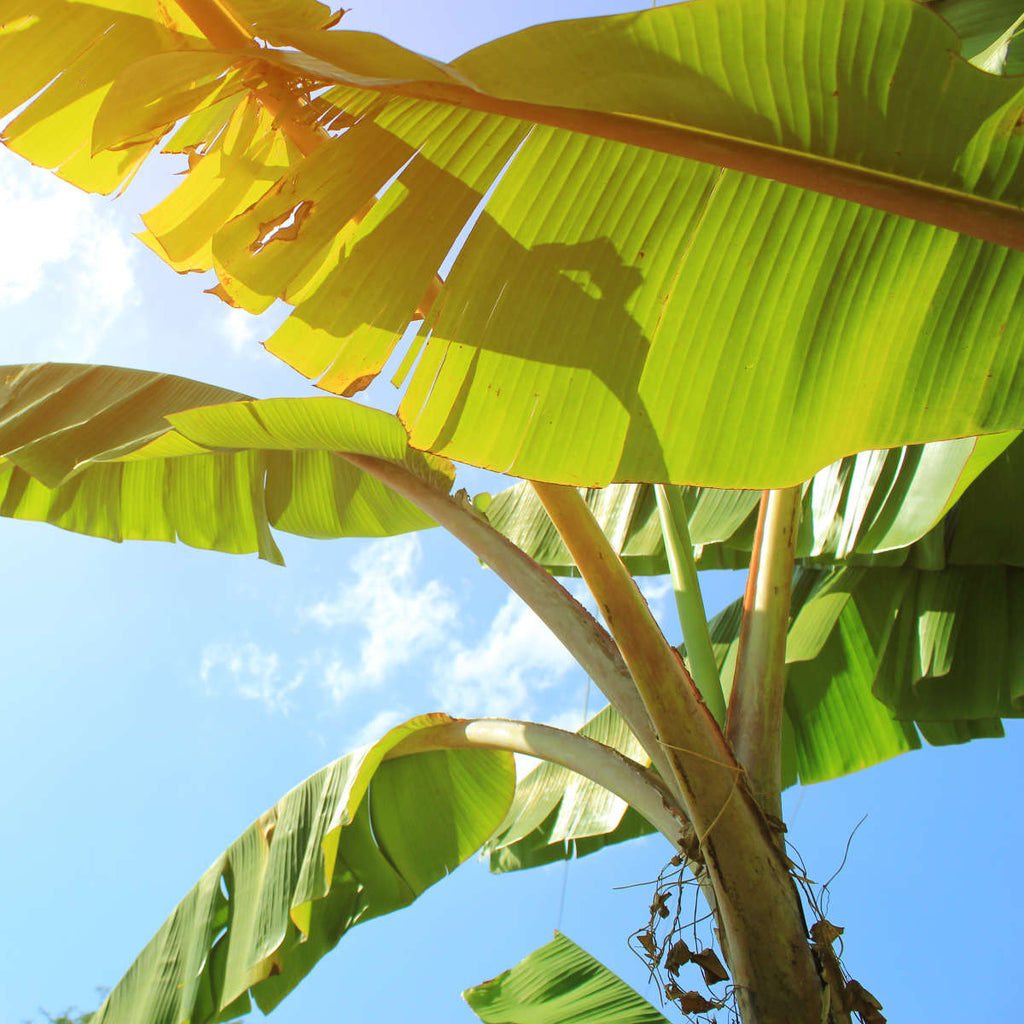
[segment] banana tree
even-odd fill
[[[188,161],[182,182],[145,217],[144,242],[178,272],[215,272],[214,294],[255,314],[282,298],[295,309],[266,346],[333,396],[261,400],[171,376],[96,366],[5,367],[0,386],[0,513],[115,539],[159,539],[280,560],[274,529],[315,537],[378,536],[440,525],[466,545],[537,613],[607,697],[611,708],[577,735],[529,723],[421,716],[314,775],[261,817],[202,877],[101,1008],[97,1020],[210,1021],[276,1005],[353,924],[402,907],[488,840],[497,867],[524,866],[656,830],[699,885],[713,914],[721,951],[683,951],[651,925],[641,944],[681,1011],[706,1012],[725,1002],[678,988],[678,968],[693,959],[712,988],[726,980],[744,1022],[881,1020],[876,1000],[842,971],[831,923],[800,899],[799,876],[785,851],[780,792],[793,779],[825,780],[919,745],[997,734],[1001,718],[1021,714],[1015,623],[1020,609],[1015,504],[985,497],[1016,493],[1024,403],[1017,381],[1024,336],[1023,88],[999,70],[1015,67],[1013,3],[938,3],[960,31],[914,0],[711,0],[525,30],[442,64],[365,33],[346,33],[319,3],[204,0],[2,0],[0,14],[6,145],[87,190],[119,189],[157,147]],[[631,575],[669,570],[676,590],[686,648],[669,647]],[[743,603],[706,622],[696,570],[726,564],[750,569]],[[489,505],[452,492],[455,460],[528,480]],[[397,418],[352,401],[395,354],[403,395]],[[555,578],[569,569],[583,577],[607,625],[593,619]],[[516,787],[512,752],[547,762]],[[577,953],[561,948],[542,959],[570,972]]]

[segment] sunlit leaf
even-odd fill
[[[500,821],[511,799],[515,776],[511,755],[481,750],[444,750],[385,760],[402,739],[450,720],[445,715],[426,715],[391,730],[377,743],[337,760],[289,792],[222,853],[159,930],[93,1018],[96,1024],[147,1021],[198,1024],[247,1012],[251,997],[264,1013],[269,1012],[354,925],[405,906],[472,854]]]
[[[252,401],[234,392],[169,375],[108,367],[51,364],[0,368],[0,516],[43,521],[71,530],[118,541],[127,539],[180,540],[192,546],[236,553],[257,551],[270,561],[282,561],[270,527],[310,537],[383,536],[431,527],[434,522],[413,505],[333,453],[346,450],[400,462],[446,493],[453,479],[452,468],[441,459],[409,450],[404,430],[395,417],[333,397]]]
[[[235,19],[204,18],[203,34],[173,6],[142,0],[108,5],[49,1],[28,25],[20,1],[7,0],[19,28],[0,40],[5,65],[17,69],[0,94],[4,111],[32,100],[5,130],[10,146],[89,188],[116,188],[176,121],[185,136],[168,147],[189,157],[196,180],[154,214],[147,241],[180,269],[215,268],[221,297],[255,311],[284,296],[297,308],[268,346],[326,387],[350,395],[378,374],[410,324],[427,315],[400,369],[407,390],[400,411],[414,446],[519,475],[582,484],[638,480],[748,487],[794,483],[849,452],[1013,429],[1024,425],[1024,400],[1014,372],[1024,347],[1024,255],[847,200],[875,201],[1012,242],[1021,215],[1024,88],[1012,77],[990,75],[953,57],[961,43],[949,25],[915,0],[702,0],[618,16],[541,26],[493,41],[445,66],[367,34],[322,30],[330,15],[320,4],[303,4],[290,28],[284,4],[234,7]],[[491,196],[461,250],[456,244],[487,193]],[[271,118],[253,117],[246,90],[265,104]],[[150,99],[133,107],[134,81]]]
[[[583,856],[608,844],[651,833],[653,827],[622,800],[591,780],[558,765],[543,761],[518,783],[515,798],[505,820],[487,845],[491,853],[491,871],[501,872],[537,866],[576,855]],[[651,760],[614,709],[609,706],[590,719],[579,731],[583,735],[609,746],[646,767]]]
[[[1015,444],[1016,432],[850,456],[821,470],[805,485],[796,556],[807,563],[868,562],[902,563],[907,553],[900,551],[924,537],[965,492],[964,507],[972,509],[972,526],[962,542],[970,547],[972,535],[987,536],[987,517],[1003,522],[998,536],[1007,540],[1016,505],[975,499],[967,488],[990,464],[1007,465],[1000,478],[984,485],[990,490],[1020,491],[1015,477],[1017,464],[1024,456],[1024,445]],[[700,568],[745,568],[749,561],[760,492],[683,488],[682,493],[689,516],[689,531]],[[612,544],[634,575],[660,575],[669,572],[652,486],[625,484],[584,492],[584,497]],[[552,573],[571,574],[574,570],[572,559],[530,485],[524,482],[494,496],[487,508],[488,520]],[[996,561],[993,543],[986,548]]]
[[[666,1024],[666,1018],[615,974],[562,934],[556,932],[554,940],[531,954],[513,968],[493,979],[466,991],[463,996],[480,1019],[490,1024]]]

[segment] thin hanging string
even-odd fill
[[[566,896],[570,859],[567,855],[564,861],[562,883],[558,910],[555,928],[556,932],[561,930]],[[586,686],[583,713],[583,720],[585,724],[588,719],[591,681],[588,676]]]

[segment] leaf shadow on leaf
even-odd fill
[[[509,358],[541,375],[551,366],[575,369],[597,380],[629,420],[621,458],[626,463],[641,453],[662,470],[660,448],[639,390],[651,343],[626,306],[645,281],[642,272],[625,258],[608,237],[592,237],[575,244],[541,242],[527,248],[483,210],[420,333],[425,342],[402,411],[406,422],[438,418],[431,449],[444,451],[469,404],[479,408],[483,391],[500,397],[501,383],[493,383],[489,356]],[[291,360],[296,337],[316,337],[319,356],[303,370],[323,377],[322,386],[342,390],[355,381],[361,386],[379,372],[405,332],[444,252],[437,245],[456,235],[482,198],[482,194],[410,150],[411,162],[380,200],[391,208],[346,252],[309,297],[299,304],[268,348]],[[382,293],[373,270],[396,259],[395,253],[410,249],[411,226],[421,231],[426,213],[437,236],[415,244],[433,249],[433,260],[415,253],[402,257],[401,272],[391,279],[400,295]],[[528,434],[535,414],[542,418],[543,411],[518,408]],[[514,333],[499,325],[513,320]],[[600,337],[614,339],[614,344],[599,344]],[[443,210],[433,198],[444,195]]]

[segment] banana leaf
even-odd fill
[[[594,782],[564,767],[543,761],[517,784],[515,798],[505,820],[487,843],[492,871],[498,873],[532,867],[593,852],[608,844],[652,833],[653,827],[622,800]],[[583,735],[609,746],[642,765],[649,766],[651,760],[614,709],[609,705],[590,719],[579,731]]]
[[[849,456],[821,470],[804,485],[796,556],[804,565],[853,564],[899,565],[911,556],[910,547],[928,534],[955,505],[959,516],[952,560],[989,558],[993,561],[1020,559],[1020,541],[1013,540],[1015,512],[1024,500],[1024,445],[1014,432]],[[681,489],[698,568],[747,568],[756,524],[759,492],[686,487]],[[653,486],[640,484],[621,484],[581,492],[608,538],[634,575],[661,575],[669,572]],[[529,483],[519,483],[483,502],[489,522],[555,575],[573,575],[573,561]],[[1013,502],[992,500],[996,493],[1018,496]]]
[[[216,860],[163,925],[92,1019],[98,1024],[146,1021],[199,1024],[247,1013],[253,999],[265,1014],[275,1007],[352,926],[406,906],[473,853],[501,820],[513,795],[514,771],[511,754],[477,750],[441,750],[386,760],[401,740],[452,720],[443,715],[425,715],[392,729],[380,741],[335,761],[300,784],[263,815]]]
[[[336,455],[336,451],[358,452],[398,461],[447,493],[455,473],[445,460],[410,450],[400,421],[384,413],[333,397],[255,400],[228,390],[164,374],[108,367],[50,364],[0,368],[0,516],[49,522],[62,528],[117,541],[129,539],[178,540],[195,547],[237,553],[258,551],[261,557],[280,564],[283,560],[270,528],[310,537],[385,536],[434,526],[419,509]]]
[[[517,965],[493,979],[467,990],[462,995],[476,1015],[487,1024],[666,1024],[666,1017],[602,964],[562,934],[556,932],[554,940],[532,953]]]
[[[962,39],[964,56],[974,62],[999,39],[1023,12],[1018,0],[931,0],[928,6],[950,23]],[[1001,70],[990,67],[986,69],[1012,75],[1024,74],[1024,36],[1017,35],[1009,41]]]
[[[948,23],[914,0],[700,0],[624,15],[540,26],[488,43],[445,66],[371,35],[329,29],[321,6],[302,4],[293,24],[282,5],[268,22],[254,6],[218,21],[215,1],[203,32],[172,2],[4,0],[0,58],[11,71],[0,89],[0,111],[18,112],[4,130],[8,146],[88,189],[118,188],[165,136],[192,168],[174,197],[152,213],[147,241],[180,269],[216,269],[220,295],[255,312],[282,296],[297,307],[268,347],[329,389],[351,395],[378,374],[410,324],[425,316],[399,375],[408,382],[400,411],[414,446],[502,472],[581,485],[646,480],[749,489],[795,483],[851,452],[1018,429],[1024,424],[1024,400],[1015,372],[1024,346],[1024,257],[1015,248],[1022,215],[1022,83],[958,60],[961,41]],[[487,194],[488,200],[461,250],[455,245]],[[897,217],[894,209],[947,225]]]

